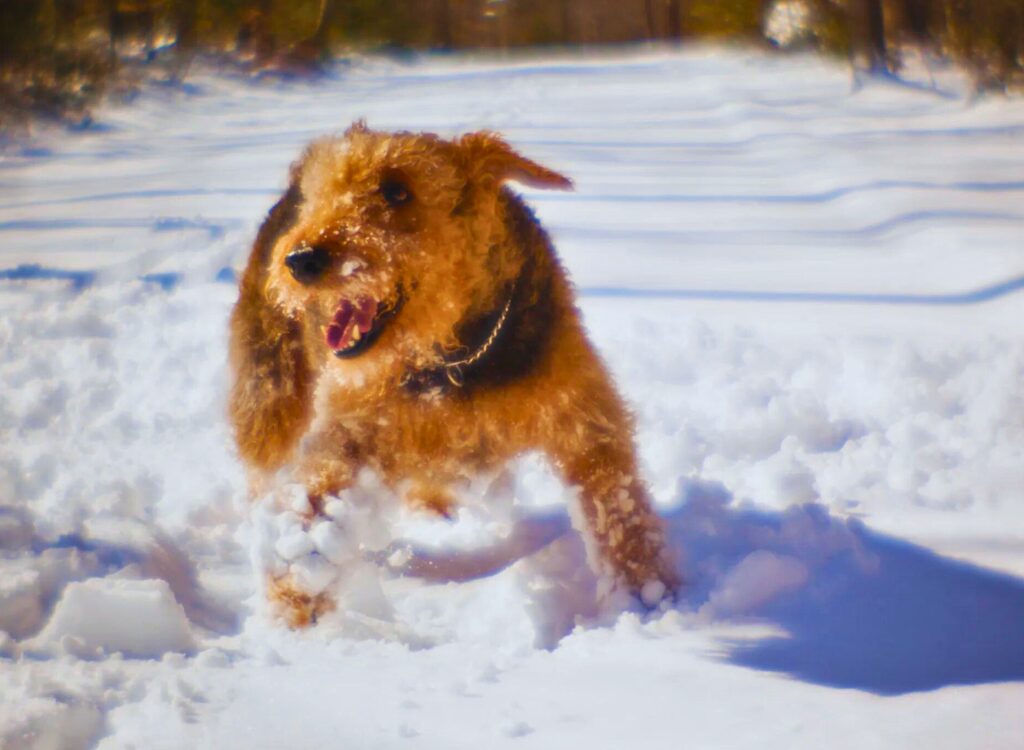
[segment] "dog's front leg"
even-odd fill
[[[306,490],[309,502],[306,514],[311,518],[323,514],[323,501],[326,496],[335,495],[351,486],[354,481],[359,467],[360,455],[359,447],[350,430],[340,423],[333,423],[316,428],[302,440],[294,477]]]
[[[295,629],[314,624],[322,615],[335,609],[338,584],[359,562],[360,550],[343,503],[326,504],[332,497],[341,494],[354,483],[356,471],[356,449],[349,433],[339,425],[332,425],[314,431],[303,439],[292,472],[293,482],[278,493],[274,514],[266,528],[270,543],[267,547],[265,591],[271,612]]]
[[[652,508],[646,488],[637,475],[635,456],[631,447],[606,434],[597,432],[574,446],[558,445],[552,452],[568,483],[581,488],[580,504],[589,537],[588,552],[593,566],[602,574],[609,573],[622,582],[648,606],[655,605],[678,588],[680,579],[666,546],[663,524]]]

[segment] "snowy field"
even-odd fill
[[[183,89],[150,87],[133,102],[104,108],[92,128],[71,134],[47,131],[0,154],[0,746],[6,750],[65,748],[697,748],[1021,748],[1024,724],[1024,100],[971,97],[955,72],[911,65],[908,82],[853,80],[846,68],[812,58],[707,49],[678,54],[637,50],[611,57],[491,62],[455,57],[407,63],[359,62],[318,83],[248,82],[201,72]],[[499,129],[526,154],[575,178],[574,194],[525,193],[551,231],[577,286],[588,327],[638,414],[643,466],[690,582],[673,609],[652,614],[596,607],[578,539],[565,529],[565,493],[535,461],[523,461],[511,496],[467,507],[452,524],[397,516],[396,534],[469,554],[494,548],[532,524],[558,536],[551,546],[487,578],[461,583],[385,578],[350,615],[294,634],[264,616],[250,559],[259,547],[225,420],[225,324],[235,293],[232,276],[302,144],[359,117],[378,128],[428,129],[449,135],[484,127]]]

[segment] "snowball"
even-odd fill
[[[318,552],[333,563],[340,565],[352,558],[356,554],[357,549],[342,529],[330,521],[321,521],[313,526],[309,534],[310,538]]]
[[[348,503],[338,499],[333,499],[326,503],[324,511],[327,516],[336,521],[344,521],[350,512],[350,507]]]
[[[300,485],[293,484],[286,486],[284,493],[284,499],[286,507],[290,508],[293,512],[300,515],[308,512],[310,508],[310,503],[308,495],[304,487]]]
[[[290,570],[299,588],[310,594],[318,594],[328,587],[338,575],[338,570],[332,563],[322,556],[317,554],[310,554],[292,563]]]
[[[664,597],[667,589],[664,583],[658,580],[652,580],[645,583],[641,589],[640,593],[640,597],[645,606],[649,607],[653,607],[660,603]]]
[[[807,582],[809,575],[807,567],[797,559],[789,556],[774,554],[765,550],[756,550],[748,555],[730,571],[711,594],[707,603],[700,608],[698,615],[703,618],[715,618],[749,612],[783,594],[800,588]]]
[[[182,608],[175,599],[167,583],[162,580],[139,580],[104,578],[95,578],[73,583],[67,586],[44,630],[29,643],[29,649],[51,650],[62,643],[73,644],[78,654],[92,651],[121,652],[128,656],[143,658],[157,657],[169,651],[191,651],[195,646],[189,623]]]
[[[309,534],[300,529],[295,529],[283,535],[276,542],[274,548],[277,554],[282,558],[286,560],[294,560],[315,551],[315,545]]]
[[[413,557],[412,549],[409,546],[405,545],[396,548],[386,559],[387,565],[393,569],[399,569],[408,564]]]

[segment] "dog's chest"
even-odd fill
[[[394,394],[387,398],[355,398],[352,393],[344,410],[335,410],[335,415],[350,436],[363,460],[376,468],[401,471],[403,467],[413,470],[426,464],[462,463],[477,466],[488,466],[506,457],[502,425],[493,419],[485,405],[464,400],[420,395]]]

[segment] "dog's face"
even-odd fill
[[[509,178],[540,186],[568,188],[570,181],[518,155],[496,136],[478,132],[450,142],[430,134],[380,133],[356,124],[342,137],[314,142],[293,169],[293,182],[301,196],[294,224],[278,238],[271,251],[268,293],[293,317],[300,320],[320,362],[327,366],[390,369],[406,366],[426,367],[435,364],[443,353],[459,345],[455,334],[459,322],[501,306],[524,260],[509,240],[499,199],[500,183]]]

